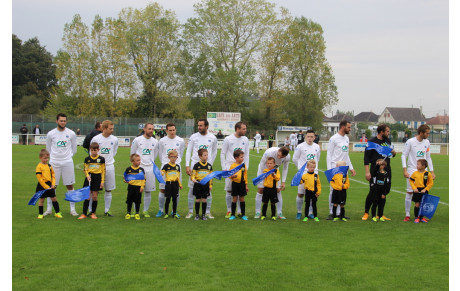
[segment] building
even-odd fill
[[[354,122],[357,123],[363,122],[364,123],[369,123],[376,124],[378,123],[379,115],[376,114],[372,112],[362,112],[355,116],[354,117]]]
[[[449,116],[447,115],[438,115],[428,120],[427,120],[426,124],[429,125],[432,130],[447,131],[449,128]]]
[[[426,123],[426,119],[421,110],[421,108],[408,108],[390,107],[386,107],[378,119],[378,123],[384,123],[388,124],[401,123],[406,125],[410,129],[417,129],[417,127]]]

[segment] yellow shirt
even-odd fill
[[[246,165],[240,169],[235,175],[237,175],[238,176],[234,178],[230,177],[231,180],[236,183],[241,183],[243,177],[245,184],[248,184],[247,171]],[[241,164],[234,163],[230,166],[229,170],[235,168]]]
[[[321,195],[321,185],[320,180],[318,175],[317,174],[315,178],[315,174],[314,172],[310,173],[308,172],[304,174],[301,179],[300,184],[304,184],[306,190],[314,192],[315,190],[315,179],[316,177],[317,191],[315,194]]]
[[[97,174],[101,174],[101,183],[105,183],[105,158],[98,155],[95,157],[89,156],[85,158],[84,163],[84,172],[86,177],[90,177],[89,176],[90,173]]]
[[[333,176],[333,178],[330,183],[334,190],[342,191],[340,190],[348,189],[349,187],[349,181],[348,174],[345,179],[343,176],[343,174],[339,173],[337,173],[337,174]]]
[[[424,172],[415,171],[411,176],[410,179],[410,184],[413,190],[415,190],[418,188],[424,188],[428,191],[432,188],[433,184],[433,179],[431,173],[425,170]],[[424,178],[424,173],[426,172],[428,173],[427,178],[427,183],[425,188]]]
[[[178,182],[179,186],[183,186],[181,185],[180,176],[180,165],[178,165],[169,163],[165,165],[164,165],[161,171],[161,173],[164,177],[165,175],[165,182]]]
[[[193,167],[191,178],[199,182],[200,181],[209,174],[212,173],[212,165],[206,162],[207,163],[201,163],[203,162],[199,161]],[[209,182],[210,187],[212,187],[212,178]]]
[[[38,181],[43,188],[47,189],[51,187],[46,184],[46,182],[51,182],[51,186],[52,188],[55,184],[55,176],[54,171],[51,165],[39,163],[36,168],[36,176]]]
[[[276,185],[277,181],[280,181],[280,172],[277,168],[276,171],[275,176],[274,178],[272,174],[265,178],[264,181],[264,187],[269,188],[276,188]],[[265,173],[271,170],[269,169],[265,169],[264,172]]]
[[[145,172],[143,168],[141,167],[136,167],[130,166],[132,167],[129,167],[125,170],[126,174],[131,175],[139,174],[139,173],[143,172],[144,174],[144,179],[142,180],[134,180],[128,181],[129,186],[130,185],[144,187],[146,182],[145,177]]]

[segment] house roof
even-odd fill
[[[350,116],[343,113],[339,113],[329,118],[325,116],[323,120],[324,121],[340,121],[344,120],[353,121],[353,116]]]
[[[437,116],[430,119],[426,122],[429,125],[444,125],[449,124],[449,116],[447,115],[443,115],[445,116]]]
[[[390,107],[385,108],[389,111],[393,118],[397,121],[425,121],[426,119],[424,115],[421,112],[419,108],[408,108]]]
[[[378,122],[379,115],[376,114],[372,112],[362,112],[360,113],[354,117],[354,121],[361,122]]]

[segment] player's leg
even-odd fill
[[[305,189],[303,184],[300,184],[299,183],[297,192],[298,194],[296,197],[296,206],[297,210],[296,219],[301,219],[302,211],[302,207],[304,202],[305,196],[304,198]]]
[[[75,175],[74,168],[73,160],[69,160],[71,161],[67,161],[62,165],[61,169],[61,173],[63,184],[67,186],[66,187],[68,191],[74,190],[75,179]],[[70,211],[71,215],[76,216],[78,216],[78,213],[76,211],[75,206],[75,202],[69,202],[70,206]]]
[[[409,179],[406,179],[406,188],[405,207],[405,213],[406,215],[404,221],[410,221],[410,213],[412,200],[413,192],[412,188],[410,185]]]
[[[207,220],[207,218],[205,214],[206,214],[207,206],[207,200],[206,198],[202,198],[201,201],[202,210],[202,214],[201,219],[203,220]]]
[[[332,201],[333,189],[330,185],[329,201],[328,199],[329,203],[329,215],[327,219],[327,220],[331,220],[337,216],[333,214],[334,208]],[[335,210],[337,210],[337,207],[335,207]]]
[[[225,178],[225,182],[226,200],[227,212],[225,218],[230,218],[231,214],[232,199],[231,192],[231,185],[232,181],[228,178]]]
[[[278,202],[276,203],[278,216],[279,219],[286,219],[282,212],[283,202],[282,194],[279,187],[278,189],[277,187],[277,194]],[[277,186],[279,186],[278,184]]]
[[[194,184],[189,177],[188,182],[188,188],[189,188],[187,196],[188,202],[188,213],[185,218],[188,219],[192,217],[193,215],[193,206],[196,201],[195,197],[193,194],[193,190]]]
[[[112,200],[112,190],[116,189],[115,176],[115,170],[114,165],[109,165],[111,166],[106,166],[106,172],[104,186],[105,191],[104,198],[104,202],[105,206],[104,213],[105,216],[114,216],[110,213],[110,209]],[[132,200],[131,204],[133,203],[135,199],[134,198],[130,199]]]
[[[56,162],[52,162],[50,161],[51,166],[52,166],[55,173],[55,176],[56,186],[59,186],[59,182],[61,178],[62,174],[62,168],[60,164]],[[52,202],[50,198],[51,197],[47,197],[47,204],[46,211],[42,214],[45,216],[52,214]]]
[[[257,185],[258,188],[255,199],[255,214],[254,218],[256,219],[259,219],[260,217],[262,201],[263,193],[263,181]]]

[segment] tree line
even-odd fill
[[[83,116],[110,116],[174,118],[202,118],[207,111],[220,111],[241,112],[243,120],[250,122],[256,128],[274,129],[278,125],[308,125],[320,130],[323,117],[322,110],[338,101],[334,75],[325,55],[326,46],[321,25],[305,17],[293,17],[288,10],[264,0],[204,0],[194,5],[195,16],[181,24],[173,11],[165,9],[157,3],[152,3],[141,9],[125,8],[120,11],[117,18],[102,18],[96,14],[91,26],[86,25],[78,14],[64,27],[63,46],[54,57],[41,46],[36,38],[29,40],[24,43],[13,34],[13,111],[24,113],[43,113],[53,115],[62,111],[70,115]]]

